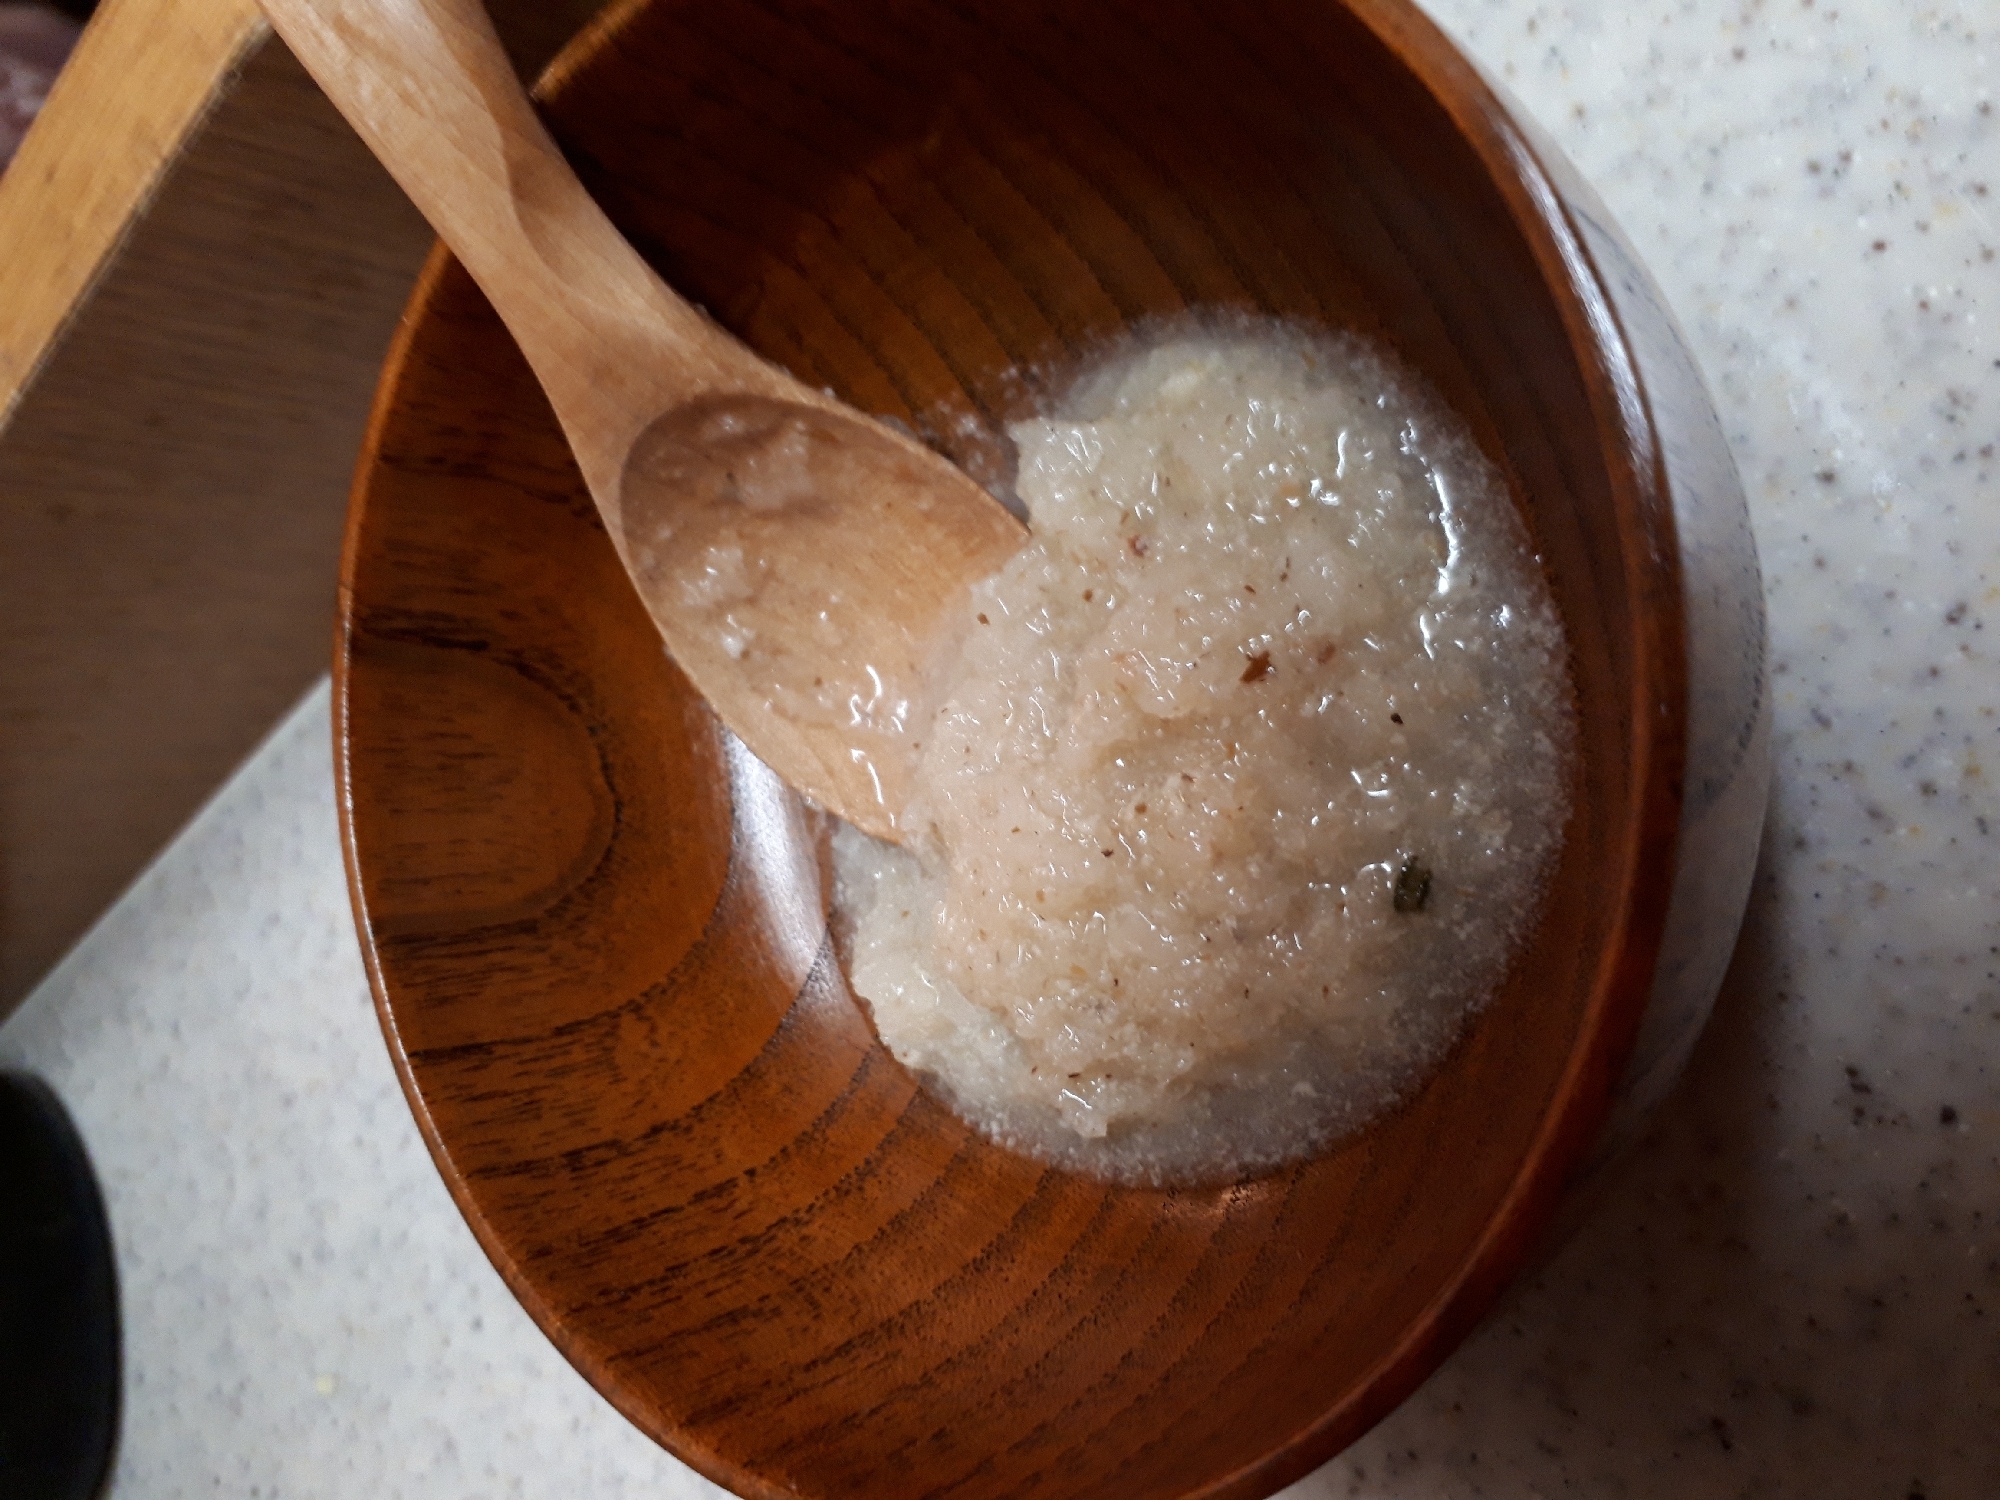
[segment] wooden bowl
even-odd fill
[[[660,0],[624,6],[571,47],[543,87],[553,130],[615,218],[669,279],[760,350],[860,407],[909,422],[982,474],[1003,460],[993,435],[1036,396],[1018,372],[1059,362],[1137,320],[1202,305],[1264,311],[1384,338],[1446,393],[1511,479],[1568,624],[1584,742],[1574,812],[1545,916],[1507,984],[1440,1073],[1393,1116],[1311,1162],[1216,1190],[1109,1187],[988,1145],[930,1099],[876,1041],[829,943],[812,829],[789,794],[724,735],[667,657],[620,572],[548,409],[510,340],[452,260],[433,258],[388,365],[354,496],[337,663],[337,755],[353,893],[382,1019],[413,1108],[463,1213],[515,1293],[573,1363],[627,1416],[699,1470],[746,1496],[1258,1496],[1330,1457],[1403,1398],[1478,1319],[1522,1260],[1619,1094],[1658,1086],[1697,1026],[1741,905],[1761,800],[1761,615],[1739,494],[1697,374],[1603,215],[1428,21],[1399,1],[849,0]],[[1652,991],[1650,1060],[1626,1072]],[[1704,875],[1675,897],[1677,844]],[[1655,987],[1664,942],[1681,969]]]

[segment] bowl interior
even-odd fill
[[[703,1471],[747,1495],[1261,1495],[1333,1453],[1404,1396],[1491,1302],[1593,1129],[1640,1007],[1665,888],[1657,780],[1678,727],[1638,711],[1659,698],[1659,605],[1634,582],[1661,546],[1609,423],[1616,395],[1526,188],[1505,175],[1516,144],[1478,79],[1419,16],[1386,0],[1049,4],[662,0],[625,7],[559,62],[546,93],[551,126],[616,220],[671,281],[763,352],[862,408],[909,422],[977,474],[1005,477],[998,427],[1035,401],[1033,376],[1134,323],[1191,307],[1233,307],[1366,331],[1393,344],[1467,416],[1527,516],[1569,630],[1584,738],[1574,812],[1544,919],[1504,989],[1437,1077],[1395,1115],[1312,1162],[1225,1188],[1171,1192],[1110,1186],[1041,1167],[983,1142],[930,1100],[882,1049],[846,988],[826,934],[813,827],[788,793],[723,734],[673,666],[623,579],[543,398],[504,331],[454,262],[438,257],[413,301],[358,479],[344,584],[337,745],[354,890],[385,1027],[433,1153],[485,1248],[553,1340],[628,1416]]]

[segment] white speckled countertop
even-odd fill
[[[1750,0],[1613,6],[1434,0],[1431,7],[1550,129],[1600,191],[1660,280],[1713,384],[1746,484],[1769,589],[1776,696],[1776,785],[1749,922],[1715,1019],[1686,1080],[1580,1235],[1372,1436],[1288,1493],[1294,1497],[1831,1497],[1989,1500],[2000,1493],[2000,822],[2000,288],[2000,15],[1989,0]],[[366,995],[337,855],[323,689],[313,695],[4,1029],[0,1063],[39,1070],[65,1095],[101,1168],[117,1238],[127,1323],[128,1403],[113,1496],[689,1497],[719,1494],[630,1429],[541,1339],[458,1221],[398,1092]]]

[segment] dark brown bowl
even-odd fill
[[[1582,774],[1546,914],[1501,992],[1439,1074],[1393,1116],[1311,1162],[1221,1189],[1114,1188],[988,1145],[931,1100],[877,1042],[833,958],[811,832],[790,794],[728,740],[667,657],[621,573],[544,400],[505,332],[451,259],[433,258],[388,365],[354,495],[337,666],[337,753],[353,893],[382,1019],[413,1107],[459,1206],[516,1294],[573,1363],[632,1420],[695,1467],[746,1496],[1261,1496],[1325,1460],[1400,1401],[1480,1317],[1521,1262],[1623,1090],[1643,1104],[1692,1041],[1741,907],[1762,794],[1761,615],[1739,492],[1697,374],[1604,216],[1431,24],[1399,0],[1075,1],[660,0],[623,6],[570,49],[543,89],[553,130],[617,221],[666,276],[765,354],[990,474],[998,428],[1035,399],[1017,372],[1057,365],[1136,321],[1196,306],[1241,309],[1367,332],[1397,347],[1463,414],[1513,484],[1567,624],[1582,721]],[[1630,1068],[1643,1014],[1653,1040]]]

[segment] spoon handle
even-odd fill
[[[622,537],[616,504],[625,456],[641,428],[660,412],[717,385],[792,397],[796,383],[737,344],[663,284],[590,197],[544,126],[509,63],[480,0],[261,0],[273,27],[468,270],[515,337],[550,398],[614,539]]]

